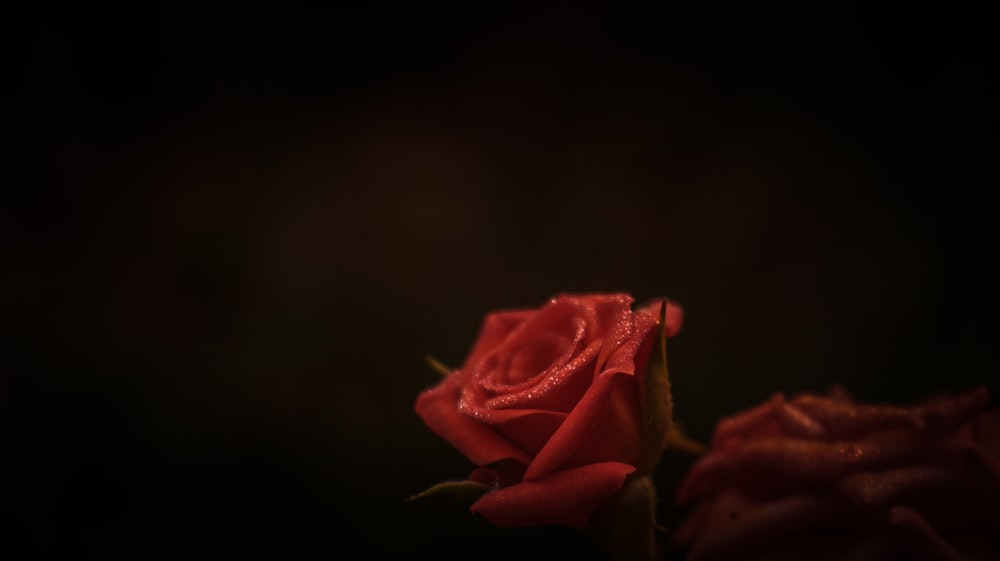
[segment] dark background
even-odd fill
[[[469,463],[424,427],[411,409],[417,393],[437,381],[424,356],[460,364],[486,311],[535,305],[563,291],[628,291],[641,300],[668,295],[686,308],[686,323],[670,349],[677,418],[694,438],[707,440],[717,419],[780,392],[821,391],[838,382],[864,400],[901,401],[986,384],[996,395],[996,141],[997,114],[991,19],[964,6],[838,4],[803,7],[562,4],[477,7],[422,2],[311,7],[288,4],[183,7],[169,4],[41,6],[3,21],[5,156],[4,321],[9,360],[0,385],[4,462],[2,545],[28,559],[241,557],[261,553],[278,558],[530,557],[533,550],[600,558],[600,553],[572,531],[542,528],[497,531],[450,504],[404,502],[406,497],[436,482],[467,476]],[[671,492],[687,458],[667,456],[658,473],[663,521],[675,521]]]

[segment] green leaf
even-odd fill
[[[448,481],[436,484],[421,492],[406,499],[411,501],[433,497],[443,497],[463,501],[472,501],[477,499],[484,494],[494,489],[494,487],[486,484],[468,480],[463,480],[459,481]]]
[[[666,306],[667,300],[663,299],[660,307],[656,346],[656,356],[651,358],[645,377],[644,390],[645,394],[644,417],[646,424],[643,446],[643,452],[638,466],[638,474],[650,474],[655,468],[673,430],[672,415],[672,398],[667,365]]]
[[[447,376],[453,371],[451,369],[433,357],[427,355],[426,360],[431,367],[433,369],[443,376]]]

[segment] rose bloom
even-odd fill
[[[497,526],[560,525],[584,528],[593,513],[618,491],[644,461],[644,440],[649,429],[645,410],[645,373],[656,338],[661,301],[633,311],[634,298],[626,294],[562,294],[539,308],[489,312],[463,365],[446,376],[442,382],[420,394],[414,407],[427,426],[459,450],[478,467],[468,478],[494,487],[469,508]],[[665,316],[665,334],[672,337],[681,326],[682,310],[668,301]],[[669,393],[662,398],[669,407]]]
[[[717,423],[711,450],[694,464],[677,490],[679,503],[692,507],[675,534],[676,545],[687,551],[687,561],[729,560],[942,560],[1000,560],[1000,410],[986,408],[990,397],[984,387],[956,396],[943,395],[905,406],[858,403],[838,387],[826,395],[801,394],[788,401],[780,393],[767,402]]]

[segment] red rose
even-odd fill
[[[656,462],[645,444],[651,431],[665,432],[666,427],[650,427],[646,415],[645,371],[654,345],[661,302],[633,311],[633,298],[626,294],[587,294],[557,296],[538,309],[497,311],[487,315],[477,339],[463,365],[436,386],[418,395],[416,411],[429,428],[454,446],[478,466],[469,479],[490,484],[492,490],[479,498],[469,509],[499,526],[517,526],[553,524],[583,528],[596,510],[622,488],[628,476]],[[680,329],[681,309],[669,302],[665,308],[664,334],[671,337]],[[669,408],[669,392],[661,397]]]
[[[695,507],[675,534],[676,543],[688,551],[688,561],[817,559],[824,560],[949,560],[1000,559],[1000,414],[1000,410],[984,410],[990,398],[984,387],[955,397],[940,396],[907,406],[857,403],[838,388],[826,396],[806,394],[787,400],[780,394],[763,404],[717,423],[711,452],[696,462],[679,487],[678,501]]]

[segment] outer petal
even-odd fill
[[[919,430],[930,429],[943,433],[953,431],[989,403],[990,397],[987,389],[982,386],[953,397],[937,397],[913,405],[873,404],[853,404],[841,402],[831,398],[807,394],[796,397],[793,402],[827,428],[833,438],[850,438],[880,430],[899,428]]]
[[[843,518],[849,510],[848,505],[834,497],[802,494],[782,498],[778,500],[758,503],[737,491],[729,490],[721,494],[701,516],[699,522],[707,526],[694,536],[690,528],[683,524],[676,539],[695,539],[687,558],[690,561],[745,559],[786,559],[794,557],[781,550],[787,545],[782,538],[832,523]],[[821,548],[812,555],[817,556],[824,554]],[[806,560],[812,556],[799,556]]]
[[[598,376],[594,383],[563,423],[530,464],[525,474],[525,480],[541,480],[560,467],[562,463],[579,449],[582,441],[594,430],[608,406],[610,395],[616,383],[622,383],[619,379],[627,377],[631,382],[631,376],[616,372],[607,372]]]
[[[504,459],[515,459],[526,464],[531,461],[526,453],[503,437],[492,427],[460,414],[457,407],[460,390],[460,374],[453,374],[436,386],[420,394],[416,402],[415,409],[428,427],[447,441],[477,465],[484,465]]]
[[[627,476],[636,470],[634,466],[618,462],[605,462],[571,469],[558,471],[538,480],[529,481],[488,493],[470,507],[471,512],[481,515],[495,525],[504,527],[546,525],[561,525],[582,528],[586,525],[594,511],[621,489]]]
[[[899,536],[909,555],[914,559],[933,561],[964,561],[968,559],[953,548],[917,511],[901,506],[897,506],[889,510],[889,529],[892,534]]]

